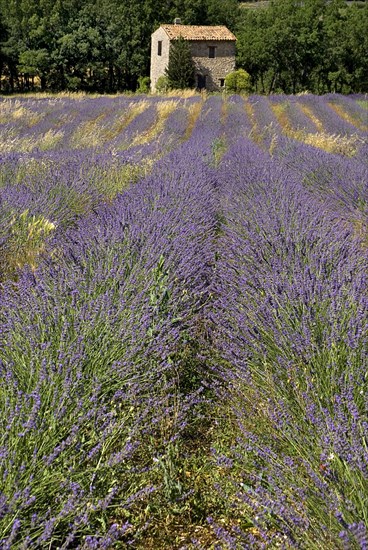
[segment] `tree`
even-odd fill
[[[226,91],[230,92],[239,93],[249,93],[251,90],[251,82],[250,75],[243,69],[239,69],[228,74],[225,78],[225,87]]]
[[[189,45],[182,37],[180,37],[173,42],[170,48],[168,66],[165,72],[168,79],[169,87],[173,89],[182,89],[194,87],[195,81],[195,66],[192,57]]]
[[[45,49],[38,50],[26,50],[20,53],[19,60],[18,71],[23,74],[26,79],[31,78],[33,88],[33,81],[34,77],[39,77],[41,85],[41,89],[44,90],[46,85],[46,80],[45,75],[48,69],[50,63],[48,51]]]

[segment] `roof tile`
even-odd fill
[[[225,40],[236,41],[236,36],[224,26],[198,26],[190,25],[169,24],[161,26],[171,40],[177,39],[181,36],[186,40]]]

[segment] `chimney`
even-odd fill
[[[177,25],[181,25],[181,19],[179,18],[175,18],[174,20],[174,24]]]

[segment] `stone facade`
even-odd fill
[[[172,41],[181,36],[189,43],[196,69],[196,86],[211,91],[219,91],[223,88],[226,75],[235,69],[235,36],[225,27],[207,27],[176,25],[163,25],[152,34],[151,49],[151,70],[150,74],[152,91],[155,91],[158,78],[164,74],[169,60],[169,52]]]
[[[168,36],[162,27],[161,27],[152,34],[151,41],[151,67],[150,71],[151,89],[155,92],[157,81],[159,77],[165,74],[165,70],[168,65],[169,60],[169,56],[170,40]],[[161,55],[159,55],[159,42],[161,42]]]

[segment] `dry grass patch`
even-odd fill
[[[0,140],[0,153],[20,152],[25,153],[32,151],[36,145],[35,140],[30,137],[18,138],[14,130],[10,129],[9,131],[3,133]]]
[[[45,250],[45,243],[47,238],[56,227],[54,223],[42,216],[29,215],[28,209],[21,214],[13,216],[10,222],[9,231],[9,235],[3,246],[0,265],[0,270],[3,276],[7,277],[15,275],[17,271],[26,265],[30,266],[32,270],[36,269],[39,258]]]
[[[2,124],[20,120],[28,127],[32,126],[37,123],[43,118],[43,114],[36,113],[30,110],[23,106],[20,101],[10,99],[6,99],[0,102],[0,123]]]
[[[304,114],[308,116],[316,126],[319,132],[323,132],[324,128],[322,123],[316,116],[313,112],[313,111],[309,106],[302,104],[297,104],[300,108],[304,113]]]
[[[203,102],[197,102],[199,103],[191,104],[188,108],[188,123],[185,134],[183,139],[184,141],[188,139],[192,133],[197,120],[201,112],[203,106]]]
[[[192,97],[201,95],[201,93],[196,91],[195,89],[183,89],[185,90],[179,89],[172,89],[174,90],[169,90],[162,94],[166,97],[178,98],[182,98],[184,99]]]
[[[368,124],[365,124],[360,120],[356,117],[346,111],[342,106],[332,102],[328,102],[327,104],[339,117],[361,130],[366,131],[368,130]],[[368,121],[368,116],[367,118],[367,123]]]
[[[278,121],[281,126],[285,131],[285,132],[289,132],[293,130],[292,126],[288,117],[287,112],[288,105],[284,103],[285,104],[271,104],[271,108],[273,111],[278,120]]]
[[[101,121],[105,118],[105,113],[103,113],[94,118],[87,121],[81,124],[75,131],[72,136],[71,141],[73,147],[97,147],[101,142],[103,134],[103,128],[99,125]]]
[[[52,149],[61,141],[65,134],[60,130],[53,130],[51,129],[37,139],[37,145],[39,149],[44,151]]]
[[[149,106],[149,102],[147,100],[143,100],[136,103],[130,103],[127,108],[117,120],[113,123],[111,127],[107,128],[103,128],[101,139],[105,142],[113,139],[119,135],[136,117],[144,112]]]
[[[247,99],[245,99],[244,104],[246,113],[248,116],[251,122],[252,127],[249,134],[249,138],[259,145],[262,145],[263,141],[263,137],[262,133],[259,128],[254,111],[253,106]]]
[[[361,139],[356,135],[348,136],[344,136],[333,134],[329,134],[324,132],[320,132],[315,134],[303,133],[299,136],[293,136],[297,139],[299,139],[305,143],[324,150],[330,153],[338,154],[350,157],[356,155]]]
[[[9,129],[8,131],[4,132],[0,138],[0,153],[5,153],[16,152],[27,153],[32,151],[36,148],[45,151],[54,148],[62,139],[64,135],[62,131],[50,130],[36,138],[29,136],[18,138],[14,129]]]
[[[321,149],[325,150],[326,152],[338,154],[351,157],[356,154],[360,141],[359,137],[355,134],[350,136],[343,136],[336,134],[330,134],[323,131],[323,127],[320,121],[313,114],[309,107],[303,106],[299,107],[309,116],[319,129],[317,133],[306,132],[304,129],[298,130],[294,130],[287,115],[287,104],[278,104],[276,105],[270,105],[273,111],[285,133],[289,137]],[[335,107],[334,103],[332,106]]]
[[[154,138],[164,130],[165,123],[169,115],[177,109],[178,105],[178,101],[173,100],[169,100],[158,103],[156,108],[157,110],[157,114],[155,123],[145,132],[136,136],[132,143],[132,146],[138,145],[142,145],[153,140]]]

